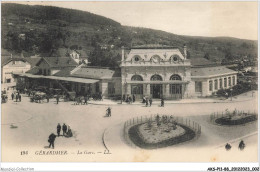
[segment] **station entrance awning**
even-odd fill
[[[98,80],[83,78],[68,77],[64,77],[50,76],[45,76],[45,78],[49,79],[58,80],[65,81],[74,82],[83,83],[90,84],[98,82],[100,80]]]
[[[63,81],[74,82],[83,83],[90,84],[94,83],[99,82],[99,80],[91,79],[84,78],[68,77],[63,77],[51,76],[35,75],[30,74],[26,73],[13,73],[14,75],[18,75],[18,76],[30,78],[41,79],[45,79],[58,80]]]

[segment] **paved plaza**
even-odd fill
[[[10,155],[1,158],[5,161],[109,161],[153,161],[160,156],[161,161],[190,161],[194,162],[201,161],[227,161],[231,159],[233,161],[257,161],[257,122],[253,122],[239,126],[219,126],[212,123],[209,115],[213,112],[221,112],[227,109],[231,111],[235,109],[247,112],[257,111],[257,92],[255,92],[253,98],[251,92],[237,97],[232,100],[225,100],[216,102],[198,101],[189,102],[189,100],[182,100],[182,103],[171,101],[165,103],[165,107],[160,107],[159,102],[155,101],[153,107],[146,107],[140,103],[130,104],[120,104],[106,100],[102,101],[92,101],[87,105],[74,105],[74,102],[61,102],[57,105],[55,99],[51,99],[49,103],[45,102],[41,103],[32,103],[26,95],[22,95],[22,102],[15,102],[9,99],[7,103],[2,104],[2,116],[1,120],[2,134],[2,153]],[[155,150],[143,150],[139,148],[135,148],[128,145],[123,138],[123,125],[126,120],[139,116],[151,115],[156,114],[180,116],[184,116],[200,124],[202,132],[200,137],[186,143]],[[48,156],[50,157],[36,155],[36,151],[46,151],[53,150],[48,148],[48,136],[52,133],[56,134],[56,127],[58,123],[69,125],[72,130],[73,134],[72,138],[57,137],[55,141],[55,150],[67,150],[71,156]],[[237,150],[238,142],[242,139],[245,141],[246,147],[244,151]],[[224,151],[224,145],[227,141],[231,143],[232,147],[231,151]],[[112,117],[104,117],[108,106],[112,108]],[[21,156],[21,151],[29,151],[28,155]],[[106,148],[112,153],[103,155]],[[82,151],[86,151],[86,155],[77,155]],[[16,127],[10,127],[11,125]]]

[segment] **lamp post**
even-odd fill
[[[232,100],[232,93],[233,89],[232,88],[230,89],[231,93],[231,102]]]

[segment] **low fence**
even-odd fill
[[[179,116],[165,115],[153,114],[155,115],[145,116],[138,116],[134,118],[128,120],[124,123],[124,127],[123,132],[125,140],[130,146],[135,147],[137,146],[131,141],[131,140],[128,133],[129,129],[133,126],[145,123],[149,121],[155,122],[158,115],[159,115],[161,119],[162,116],[167,116],[167,117],[170,121],[171,122],[176,122],[178,126],[178,124],[180,124],[185,126],[191,129],[195,132],[197,138],[201,133],[201,126],[197,123],[187,118],[181,117]]]
[[[228,110],[217,112],[215,112],[210,115],[210,121],[214,121],[216,119],[224,117],[227,117],[231,115],[231,116],[233,115],[246,114],[251,115],[255,115],[258,120],[258,115],[257,111],[253,111],[247,110],[249,111],[240,110],[236,110],[236,109],[232,111],[230,111],[227,109]]]

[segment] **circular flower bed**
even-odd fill
[[[191,140],[196,136],[196,132],[191,129],[183,124],[178,123],[174,121],[172,122],[164,122],[166,123],[155,121],[149,121],[144,123],[143,123],[132,126],[128,131],[129,138],[130,138],[133,143],[137,146],[141,148],[148,149],[152,149],[165,147]]]
[[[231,115],[219,118],[218,118],[214,121],[218,124],[223,125],[238,125],[245,124],[249,122],[251,122],[257,120],[257,115],[253,114],[248,114],[244,113],[244,114]]]

